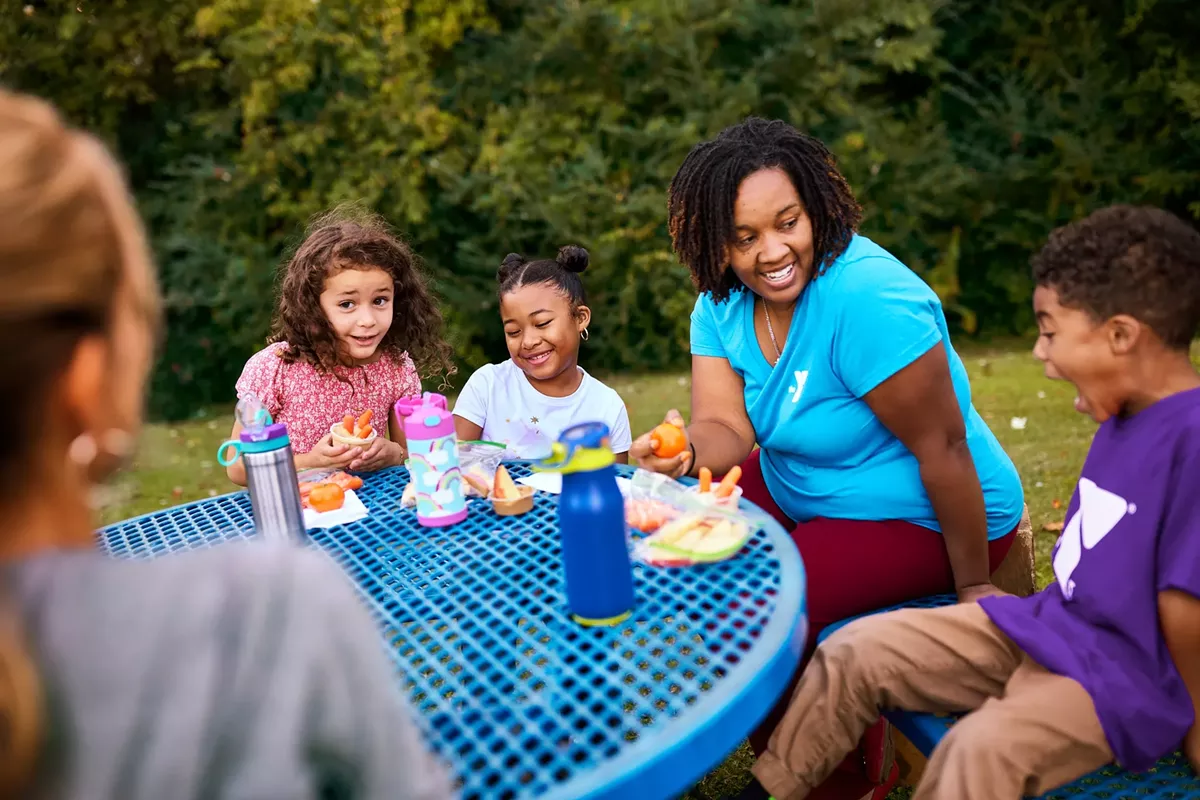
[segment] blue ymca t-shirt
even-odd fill
[[[754,293],[742,290],[718,304],[705,292],[697,301],[691,319],[691,350],[694,355],[725,358],[745,382],[745,406],[756,433],[764,479],[775,501],[797,523],[815,518],[906,521],[940,531],[914,456],[877,418],[862,397],[940,342],[946,349],[952,380],[966,426],[969,447],[984,491],[990,540],[1002,537],[1017,527],[1024,508],[1023,492],[1016,468],[971,403],[969,382],[964,366],[951,346],[941,303],[929,286],[896,258],[867,238],[856,234],[843,254],[804,289],[794,315],[781,359],[773,369],[762,353],[753,330]]]

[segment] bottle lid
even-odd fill
[[[224,467],[230,466],[242,455],[248,453],[261,453],[280,449],[290,444],[286,423],[272,423],[263,427],[245,429],[241,432],[238,440],[228,440],[221,444],[217,452],[217,462]]]
[[[394,405],[397,416],[403,419],[414,414],[419,410],[429,409],[434,410],[448,411],[448,403],[446,397],[438,393],[426,392],[420,397],[404,397],[397,400]]]
[[[453,418],[447,409],[447,401],[443,395],[426,392],[419,398],[402,398],[396,401],[394,405],[397,416],[402,419],[406,437],[416,439],[426,439],[439,438],[454,432]]]
[[[284,439],[288,438],[287,427],[285,423],[273,423],[264,427],[256,429],[247,429],[242,431],[239,438],[243,443],[261,443],[280,438]]]
[[[535,464],[533,468],[544,471],[555,471],[565,473],[592,471],[612,465],[616,460],[610,446],[610,430],[603,422],[586,422],[569,427],[561,433],[558,442],[554,443],[550,457]]]

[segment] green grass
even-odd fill
[[[1050,581],[1049,553],[1058,534],[1045,529],[1049,523],[1060,523],[1095,427],[1091,421],[1073,411],[1074,390],[1067,384],[1047,381],[1024,343],[991,347],[973,347],[960,350],[971,377],[975,404],[1016,464],[1022,477],[1036,538],[1039,586]],[[136,462],[100,498],[100,513],[104,523],[233,490],[215,459],[216,447],[228,436],[232,421],[230,409],[217,409],[200,418],[182,423],[147,426]],[[658,423],[667,409],[675,406],[687,417],[690,403],[689,378],[679,375],[634,376],[607,376],[605,380],[625,398],[635,434]],[[745,745],[685,796],[691,800],[714,800],[736,794],[746,783],[752,756]],[[1013,418],[1025,420],[1023,429],[1013,428]]]

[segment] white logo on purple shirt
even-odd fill
[[[1073,596],[1076,584],[1071,577],[1081,560],[1083,551],[1092,549],[1109,534],[1127,513],[1132,513],[1132,506],[1122,497],[1099,487],[1091,479],[1081,478],[1079,482],[1079,508],[1069,520],[1059,541],[1053,559],[1054,572],[1064,596],[1069,600]]]

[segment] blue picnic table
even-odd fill
[[[684,568],[634,567],[637,605],[632,618],[613,628],[582,628],[568,619],[564,601],[555,497],[538,492],[534,510],[520,517],[497,517],[485,501],[473,500],[467,521],[444,529],[423,528],[400,501],[409,473],[400,467],[369,476],[358,493],[371,515],[340,527],[310,530],[310,545],[331,555],[355,582],[376,619],[428,742],[455,771],[464,798],[667,798],[679,795],[730,754],[763,718],[785,690],[799,662],[806,633],[804,570],[798,554],[783,528],[769,518],[737,557],[722,563]],[[236,492],[109,525],[98,533],[100,546],[114,557],[145,558],[204,547],[253,535],[249,496]],[[509,465],[515,478],[530,474],[526,465]]]

